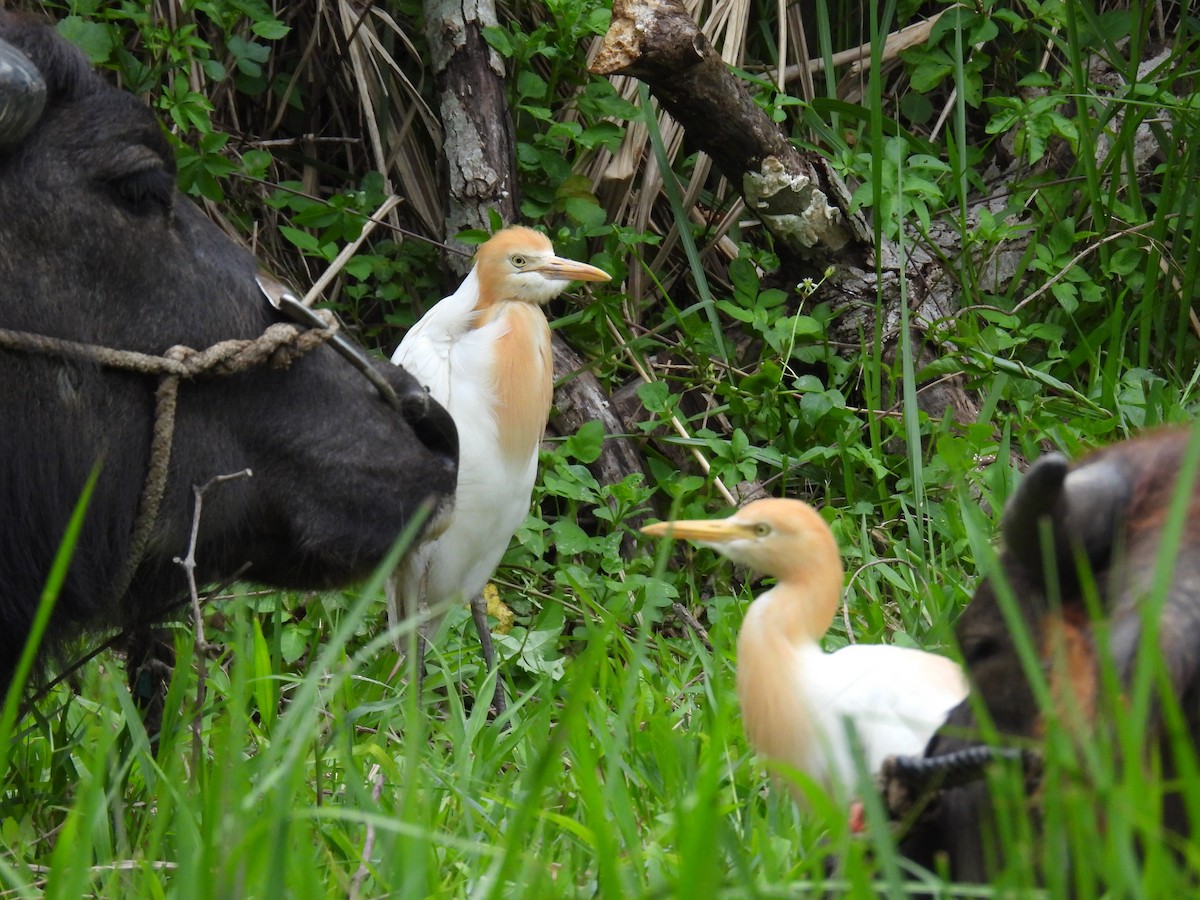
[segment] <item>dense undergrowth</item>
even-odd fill
[[[706,551],[646,547],[628,524],[643,515],[718,515],[728,507],[719,489],[804,497],[825,510],[848,562],[846,608],[825,643],[894,641],[952,653],[953,623],[987,559],[995,522],[1023,462],[1054,446],[1069,453],[1196,415],[1200,330],[1195,308],[1198,162],[1197,21],[1189,4],[1048,2],[799,4],[781,20],[774,3],[701,3],[713,43],[736,59],[756,100],[800,143],[832,159],[883,242],[957,251],[947,259],[963,311],[911,332],[933,349],[933,365],[902,379],[913,352],[884,359],[875,332],[850,345],[829,340],[840,297],[826,271],[797,284],[781,280],[774,244],[725,183],[636,94],[587,75],[585,52],[608,18],[595,0],[503,4],[490,41],[508,64],[525,218],[549,229],[560,251],[611,270],[613,285],[552,309],[556,326],[608,388],[633,399],[630,434],[646,455],[646,472],[601,485],[589,469],[605,436],[594,424],[547,442],[536,500],[495,581],[517,622],[498,642],[512,706],[502,728],[468,697],[488,694],[466,608],[450,611],[423,698],[394,669],[379,582],[340,594],[292,596],[241,590],[212,602],[206,700],[198,711],[191,632],[174,630],[178,661],[157,753],[152,753],[117,660],[102,656],[20,722],[8,752],[0,821],[0,884],[13,896],[249,897],[416,896],[784,897],[813,890],[902,897],[933,878],[898,861],[877,818],[865,837],[850,837],[845,812],[819,800],[800,812],[746,748],[732,694],[735,632],[756,585]],[[448,285],[428,236],[439,234],[441,207],[418,3],[319,6],[224,0],[160,4],[75,0],[47,5],[94,60],[158,108],[179,152],[180,185],[221,214],[277,270],[310,284],[393,191],[405,198],[393,221],[408,231],[379,232],[339,274],[328,296],[366,342],[384,351]],[[1050,894],[1157,896],[1194,890],[1200,859],[1155,831],[1161,784],[1100,745],[1085,753],[1053,730],[1047,840],[1034,852],[1024,820],[1003,838],[1020,859],[1007,885],[956,890],[955,896],[993,896],[1048,872]],[[854,46],[946,9],[922,44],[861,70],[829,66],[777,87],[780,68]],[[932,420],[919,409],[919,392],[956,377],[979,404],[975,421]],[[371,32],[382,66],[350,65],[347,27]],[[711,646],[681,622],[672,605],[681,602],[705,627]],[[607,178],[625,151],[633,158],[623,179]],[[649,164],[658,137],[672,169]]]

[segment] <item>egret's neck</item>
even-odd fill
[[[490,279],[486,281],[480,280],[478,274],[478,267],[474,267],[469,275],[475,279],[477,286],[477,292],[473,310],[478,316],[479,324],[494,314],[496,306],[501,299],[495,285]]]
[[[747,625],[768,629],[779,634],[793,646],[818,643],[833,622],[840,602],[844,573],[839,559],[834,555],[831,562],[815,563],[788,571],[780,577],[776,586],[757,598],[747,616]]]
[[[811,564],[802,570],[786,571],[774,588],[759,596],[750,606],[739,634],[737,678],[745,729],[752,744],[761,755],[790,764],[823,781],[828,777],[820,750],[819,726],[811,702],[821,685],[820,664],[824,656],[818,642],[833,621],[839,601],[844,574],[834,546],[831,562]]]

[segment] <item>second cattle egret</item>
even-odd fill
[[[711,547],[736,562],[777,578],[777,585],[756,598],[747,611],[737,642],[737,685],[747,737],[761,755],[804,772],[842,800],[852,800],[858,780],[853,739],[858,741],[867,772],[878,773],[886,756],[919,754],[949,713],[968,693],[962,669],[948,658],[914,649],[887,645],[851,645],[826,654],[818,643],[831,625],[840,602],[844,576],[838,546],[827,524],[811,506],[794,499],[766,499],[752,502],[725,519],[665,522],[642,527],[645,534],[687,539]]]
[[[556,256],[549,238],[531,229],[514,225],[499,232],[478,248],[475,265],[457,291],[432,307],[403,338],[391,361],[406,368],[452,416],[459,433],[460,456],[455,504],[444,530],[410,550],[388,585],[389,620],[433,609],[433,615],[419,627],[419,667],[423,668],[424,643],[438,625],[448,603],[457,598],[469,599],[488,670],[495,664],[483,590],[528,511],[536,477],[538,452],[552,403],[551,333],[541,306],[557,296],[573,281],[609,281],[609,275],[597,267]],[[504,707],[503,690],[498,679],[494,703],[498,711]]]

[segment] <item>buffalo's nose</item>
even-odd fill
[[[446,409],[433,398],[425,387],[421,385],[402,367],[381,362],[378,368],[394,390],[399,402],[400,412],[413,430],[415,435],[429,451],[445,459],[452,472],[456,474],[459,452],[459,435],[453,419]]]
[[[433,398],[425,388],[417,384],[400,394],[403,413],[421,442],[433,452],[446,457],[457,466],[459,451],[459,435],[453,419],[447,410]]]

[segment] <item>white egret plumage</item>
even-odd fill
[[[388,606],[393,625],[402,616],[433,609],[433,615],[420,627],[422,666],[425,641],[436,629],[446,605],[457,597],[469,600],[489,670],[495,661],[482,591],[507,548],[513,534],[527,515],[537,471],[538,451],[551,407],[552,387],[551,332],[541,306],[560,294],[571,281],[609,281],[611,276],[594,266],[557,256],[549,239],[533,229],[514,225],[499,232],[478,248],[475,265],[458,290],[432,307],[403,338],[391,361],[406,368],[451,413],[459,433],[460,460],[455,505],[445,529],[411,550],[389,583]],[[504,708],[503,689],[498,676],[495,707]]]
[[[919,755],[951,709],[967,696],[967,683],[960,666],[951,659],[917,649],[888,645],[851,645],[826,654],[819,642],[831,625],[840,603],[844,574],[838,546],[827,524],[810,505],[792,499],[766,499],[753,502],[726,518],[655,523],[641,529],[645,534],[687,539],[710,547],[737,562],[778,579],[776,585],[753,600],[738,635],[737,684],[746,735],[761,756],[799,769],[844,800],[853,800],[859,780],[851,734],[857,738],[868,772],[877,773],[887,755]]]

